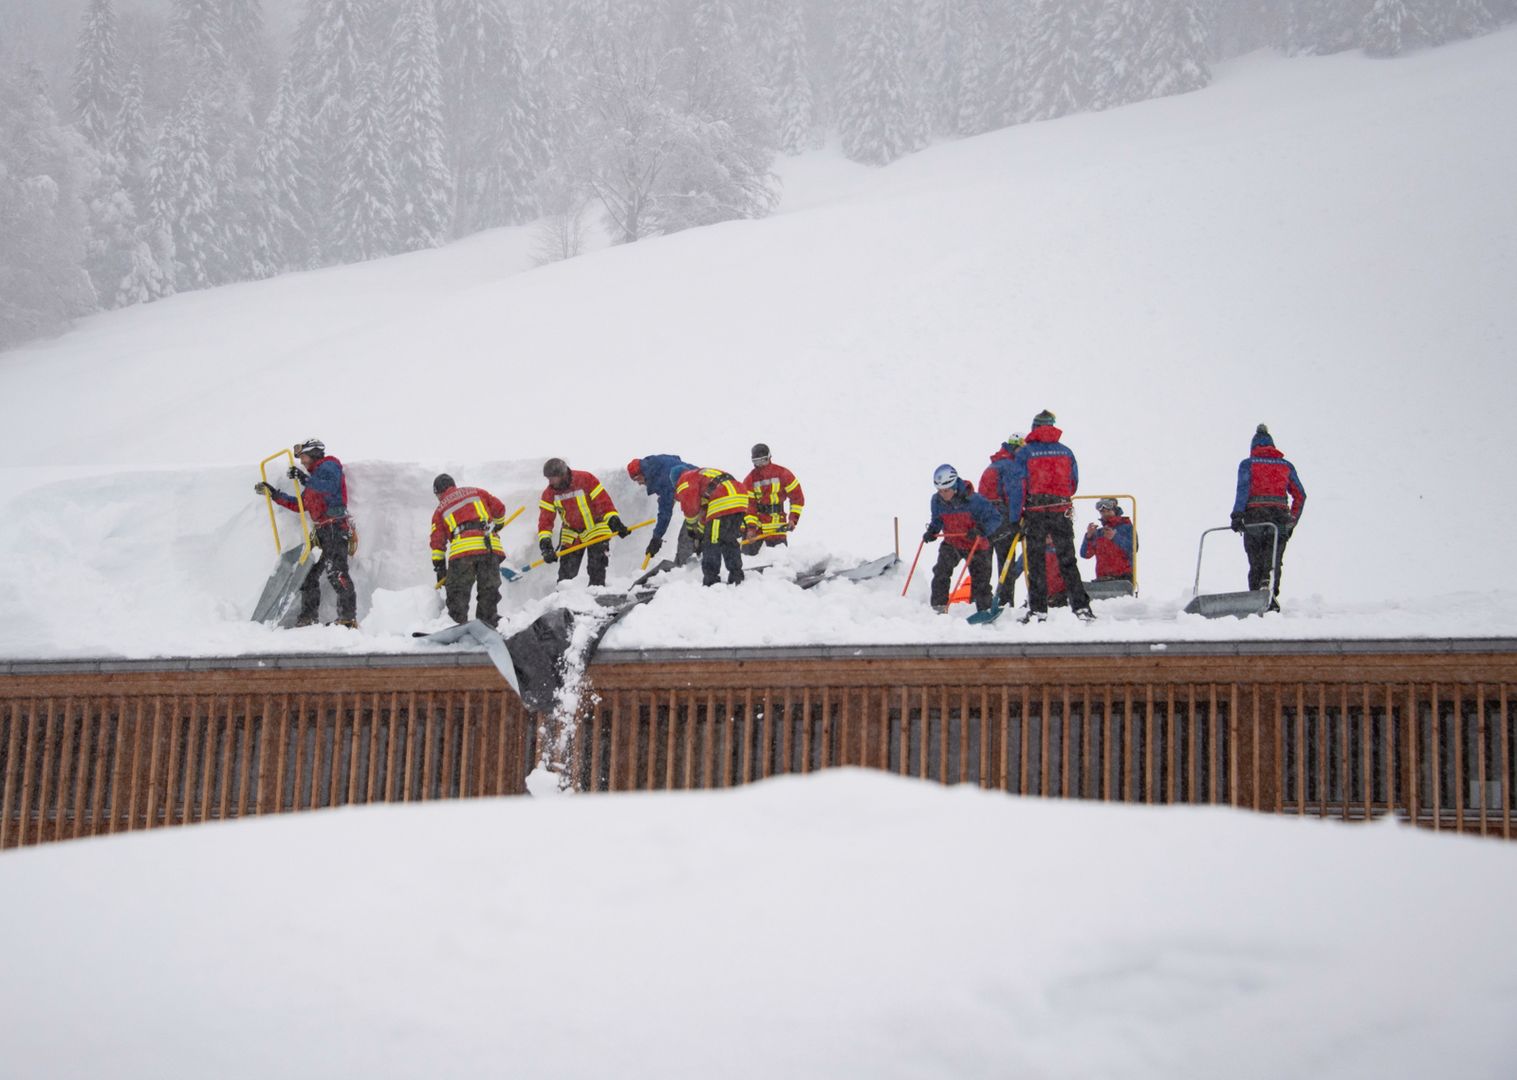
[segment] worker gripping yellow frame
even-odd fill
[[[308,515],[304,509],[301,485],[299,479],[293,479],[296,501],[304,540],[302,553],[296,565],[303,565],[309,557],[312,546]],[[269,462],[281,457],[285,458],[289,464],[289,469],[295,468],[295,459],[291,449],[282,449],[263,459],[259,464],[261,479],[267,486],[268,482],[266,468]],[[271,493],[266,493],[265,497],[268,509],[277,554],[283,555],[284,548],[280,539],[274,507],[274,500]]]

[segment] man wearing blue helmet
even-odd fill
[[[923,542],[932,542],[942,537],[944,541],[934,568],[931,586],[931,602],[934,612],[947,613],[949,603],[949,585],[953,570],[960,561],[968,559],[973,600],[979,612],[991,607],[991,547],[1007,532],[1005,518],[990,501],[975,493],[972,485],[960,477],[952,464],[939,465],[933,474],[936,493],[931,500],[931,521],[923,536]]]

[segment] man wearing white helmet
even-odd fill
[[[973,600],[978,611],[984,611],[991,607],[990,554],[993,544],[1007,533],[1004,516],[985,498],[975,493],[972,484],[961,479],[953,465],[943,464],[935,470],[933,479],[936,492],[930,503],[931,520],[922,538],[925,544],[943,538],[931,583],[931,602],[934,612],[947,613],[949,603],[949,583],[953,570],[960,561],[968,560]]]

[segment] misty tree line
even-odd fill
[[[55,330],[72,317],[204,287],[435,246],[480,229],[538,220],[540,259],[576,254],[592,208],[616,242],[769,212],[778,200],[774,155],[799,153],[834,136],[850,159],[882,165],[934,141],[1197,89],[1209,81],[1209,59],[1263,46],[1318,53],[1359,47],[1379,56],[1485,32],[1517,13],[1517,0],[305,0],[292,42],[276,47],[257,0],[169,0],[167,17],[119,17],[112,0],[86,0],[67,80],[20,55],[0,57],[0,348]]]

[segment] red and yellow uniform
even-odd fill
[[[605,539],[612,533],[606,521],[619,515],[617,508],[599,480],[589,472],[571,469],[568,483],[563,489],[549,485],[542,492],[539,505],[538,539],[552,541],[555,516],[563,519],[558,543],[563,547]]]
[[[445,560],[452,560],[463,556],[490,553],[504,559],[505,551],[497,530],[505,524],[505,507],[499,499],[483,489],[472,487],[453,487],[445,492],[431,519],[430,544],[434,568],[440,567]]]
[[[752,493],[761,539],[780,538],[797,526],[805,503],[804,492],[797,478],[788,468],[770,462],[751,471],[743,482]]]
[[[721,470],[709,468],[705,469],[691,469],[680,476],[675,488],[676,498],[687,521],[706,526],[719,519],[736,518],[730,525],[739,535],[746,526],[758,527],[758,518],[754,512],[752,493],[731,475]]]

